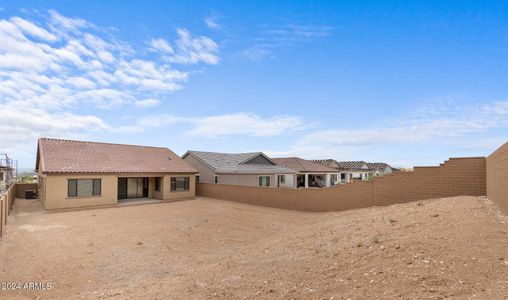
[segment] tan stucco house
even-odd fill
[[[198,171],[188,164],[168,148],[94,142],[78,141],[45,138],[41,138],[38,142],[36,169],[39,181],[38,195],[45,209],[53,209],[116,204],[134,199],[143,200],[155,199],[169,201],[195,198],[195,175]]]
[[[268,187],[289,188],[294,188],[296,183],[296,171],[285,167],[280,166],[262,152],[240,153],[223,153],[199,151],[188,151],[181,157],[187,162],[200,172],[197,175],[199,182],[205,183],[234,185]]]

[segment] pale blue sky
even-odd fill
[[[143,5],[133,1],[0,1],[0,114],[3,121],[0,137],[0,153],[7,152],[18,159],[21,167],[33,167],[37,138],[43,136],[161,146],[165,146],[182,155],[187,149],[230,152],[263,151],[270,155],[345,160],[385,161],[396,166],[435,165],[449,157],[487,155],[508,138],[508,1],[344,1],[340,2],[272,1],[143,1]]]

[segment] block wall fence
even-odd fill
[[[16,195],[16,189],[15,185],[11,185],[0,198],[0,237],[2,237],[5,232],[7,223],[8,216],[10,215],[12,207],[13,206]]]
[[[371,181],[358,181],[329,188],[317,189],[294,189],[251,187],[230,185],[199,183],[197,186],[196,195],[251,204],[303,211],[321,212],[326,211],[339,211],[351,209],[394,204],[433,198],[447,197],[467,195],[476,196],[486,195],[486,157],[471,157],[469,158],[451,158],[440,166],[432,167],[415,167],[413,172],[398,172],[380,177],[376,177]]]
[[[498,207],[508,216],[508,143],[506,143],[489,156],[487,158],[487,197],[495,202]]]

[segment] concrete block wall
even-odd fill
[[[257,205],[305,211],[339,211],[351,209],[368,207],[376,205],[387,205],[434,198],[457,196],[465,195],[476,196],[486,195],[486,159],[482,157],[473,157],[469,158],[452,158],[437,167],[416,167],[413,172],[398,172],[382,177],[375,177],[373,181],[359,181],[324,189],[282,189],[216,184],[198,183],[196,195]]]
[[[0,197],[0,238],[5,232],[7,223],[7,219],[10,214],[10,211],[13,205],[15,198],[15,185],[11,185],[11,187],[4,193],[2,197]]]
[[[487,172],[486,177],[487,193],[487,197],[493,201],[507,216],[508,214],[508,143],[506,143],[487,157]]]

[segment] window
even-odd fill
[[[346,174],[344,173],[339,174],[341,175],[341,180],[345,180],[346,178]]]
[[[200,178],[200,176],[198,175],[196,175],[195,178],[196,183],[198,183]]]
[[[217,184],[218,184],[219,180],[218,176],[216,174],[214,177],[214,183]]]
[[[93,196],[97,196],[101,195],[101,179],[68,179],[68,197],[80,197]]]
[[[259,186],[262,187],[269,187],[270,185],[270,176],[259,176]]]
[[[4,179],[4,173],[2,172],[0,172],[0,181],[3,181]]]
[[[189,177],[172,177],[171,180],[171,191],[188,191],[189,189]]]
[[[279,175],[280,177],[280,183],[285,183],[285,175]]]
[[[161,177],[156,177],[155,180],[155,191],[160,191],[161,189],[160,190],[161,184]]]

